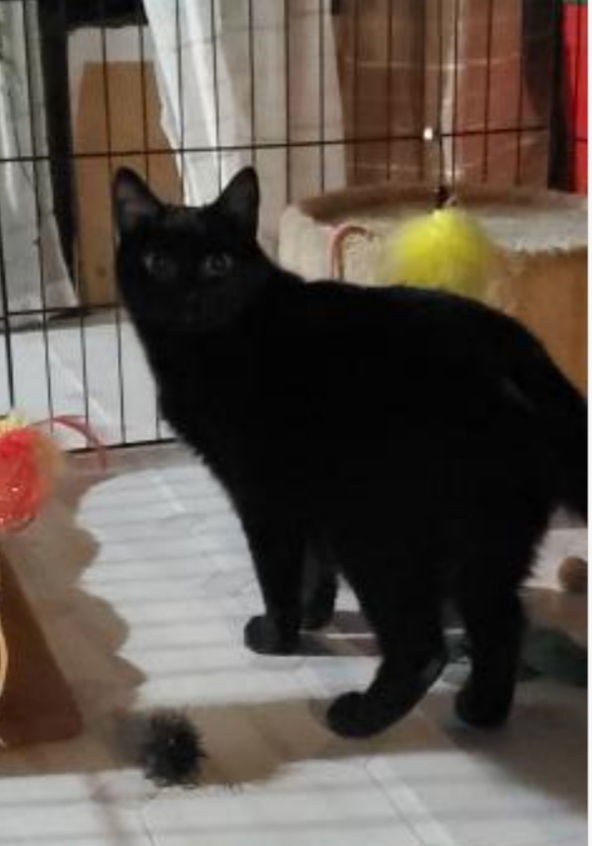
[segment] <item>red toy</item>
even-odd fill
[[[35,518],[53,491],[63,465],[63,454],[53,437],[43,431],[43,425],[51,421],[29,425],[13,413],[0,419],[0,534],[19,530]],[[82,433],[89,443],[97,449],[103,467],[105,463],[103,447],[85,422],[74,417],[60,416],[52,419],[51,423],[58,423]]]
[[[0,420],[0,533],[18,530],[32,520],[38,513],[52,491],[59,475],[62,464],[62,454],[58,447],[50,436],[46,435],[37,427],[25,424],[13,415]]]

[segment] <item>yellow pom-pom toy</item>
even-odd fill
[[[464,211],[450,207],[435,210],[431,214],[412,219],[401,226],[393,236],[387,240],[376,267],[377,281],[383,284],[406,284],[429,288],[442,288],[463,295],[481,299],[485,296],[491,274],[493,246],[478,222]]]

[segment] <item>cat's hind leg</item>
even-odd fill
[[[513,700],[523,628],[523,612],[516,585],[489,586],[486,580],[476,578],[466,582],[461,589],[458,601],[469,641],[472,667],[468,680],[457,696],[456,709],[458,715],[465,723],[482,728],[494,728],[503,724],[507,719]]]
[[[442,631],[440,593],[420,561],[394,561],[390,558],[379,563],[366,561],[364,567],[366,575],[363,579],[350,578],[366,617],[377,637],[383,658],[375,677],[365,693],[351,692],[337,698],[330,707],[327,716],[329,726],[338,734],[351,737],[365,737],[383,730],[409,712],[438,678],[446,662],[446,655]]]
[[[524,616],[519,593],[520,585],[527,575],[539,539],[547,523],[548,505],[544,498],[537,500],[531,488],[526,488],[530,495],[514,499],[506,494],[498,498],[505,508],[487,509],[472,525],[473,530],[458,561],[456,584],[453,588],[453,593],[464,624],[469,642],[472,669],[466,684],[456,697],[456,712],[463,721],[476,727],[493,728],[501,725],[506,721],[513,702],[524,626]]]

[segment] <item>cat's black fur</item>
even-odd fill
[[[157,380],[163,412],[175,428],[204,458],[229,493],[248,537],[267,613],[246,624],[246,644],[259,652],[286,653],[297,650],[301,628],[326,624],[333,611],[336,571],[349,581],[378,640],[384,658],[368,691],[339,697],[328,712],[329,723],[339,734],[364,735],[380,730],[409,711],[436,678],[445,662],[441,617],[444,600],[453,599],[463,617],[472,647],[472,675],[457,699],[457,711],[468,722],[485,727],[503,723],[511,706],[523,616],[517,592],[554,508],[562,504],[586,516],[586,405],[561,374],[538,342],[516,322],[484,306],[455,296],[403,287],[366,289],[326,280],[311,284],[278,268],[257,246],[258,187],[255,172],[247,168],[237,176],[214,204],[198,209],[162,205],[130,170],[118,172],[114,193],[120,240],[117,259],[119,284]]]

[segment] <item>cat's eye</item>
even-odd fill
[[[176,273],[176,264],[172,258],[165,252],[158,250],[154,250],[145,254],[143,259],[145,267],[149,274],[155,278],[167,281],[174,277]]]
[[[202,269],[204,273],[210,276],[217,277],[222,276],[229,272],[232,267],[233,263],[232,257],[226,253],[214,253],[205,257],[202,263]]]

